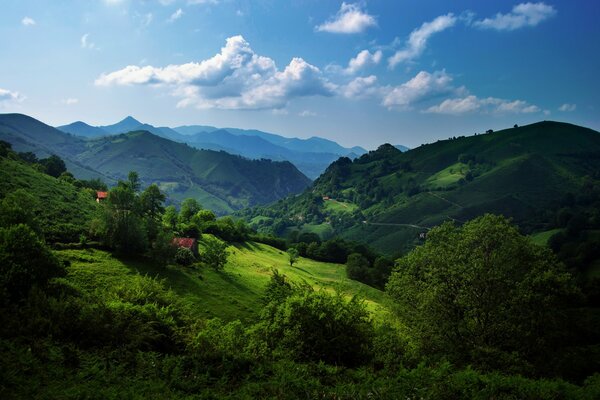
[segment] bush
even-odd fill
[[[13,301],[23,299],[34,285],[45,286],[51,278],[63,275],[65,271],[57,259],[29,226],[23,224],[19,224],[6,228],[0,228],[0,296]]]
[[[192,265],[195,261],[196,260],[194,255],[190,249],[182,247],[181,247],[176,250],[174,260],[175,258],[175,262],[183,266],[188,266]]]
[[[373,329],[368,313],[363,302],[356,297],[348,301],[340,294],[332,295],[325,292],[317,292],[305,287],[282,301],[274,301],[265,308],[261,316],[260,330],[269,347],[277,354],[300,361],[323,361],[331,364],[353,366],[364,364],[370,357]]]

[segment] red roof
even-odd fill
[[[106,199],[108,196],[108,192],[98,191],[97,192],[97,198],[100,199]]]
[[[193,249],[196,243],[196,239],[192,238],[173,238],[173,239],[172,243],[178,247],[182,247],[187,248],[191,250]]]

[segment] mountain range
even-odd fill
[[[79,123],[74,125],[87,134],[87,138],[66,133],[25,115],[19,114],[0,114],[0,139],[11,143],[15,150],[21,152],[32,151],[39,157],[46,157],[53,153],[64,159],[68,169],[78,178],[99,178],[110,184],[127,177],[128,171],[136,170],[144,186],[156,182],[175,202],[188,197],[196,198],[202,205],[219,213],[228,213],[241,208],[271,202],[291,194],[299,193],[310,184],[310,180],[288,161],[253,160],[221,151],[202,150],[159,136],[148,130],[136,130],[127,133],[97,136],[99,129],[111,133],[132,127],[131,119],[122,121],[120,128],[115,126],[96,128]]]
[[[103,126],[92,126],[80,121],[56,128],[62,131],[74,135],[89,138],[94,138],[134,131],[143,130],[174,141],[187,144],[195,148],[222,151],[252,159],[269,159],[275,161],[290,161],[307,176],[313,179],[317,178],[327,167],[330,163],[342,156],[354,158],[367,152],[361,147],[346,148],[333,141],[317,137],[312,137],[308,139],[290,138],[257,130],[248,130],[233,128],[219,128],[202,125],[190,125],[171,128],[167,127],[156,127],[141,122],[129,116],[115,124]]]
[[[320,234],[323,238],[334,235],[367,243],[381,251],[391,254],[403,253],[421,241],[428,229],[445,221],[464,222],[485,213],[502,214],[511,218],[526,231],[542,231],[550,225],[562,200],[570,194],[578,193],[585,184],[587,177],[600,176],[600,134],[593,130],[565,123],[545,121],[525,126],[512,128],[492,133],[442,140],[403,152],[388,143],[356,159],[342,158],[335,162],[301,195],[288,198],[269,206],[244,211],[243,215],[259,230],[287,234],[294,230]]]

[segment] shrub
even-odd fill
[[[183,266],[188,266],[194,263],[195,261],[195,257],[191,250],[187,248],[186,248],[181,247],[176,250],[174,260],[175,258],[175,262]]]
[[[57,259],[29,226],[20,224],[5,228],[0,228],[0,296],[12,300],[23,299],[34,285],[44,286],[51,278],[63,275],[65,271]]]
[[[367,361],[370,355],[373,332],[372,324],[363,302],[356,297],[346,301],[341,294],[331,295],[324,292],[317,292],[305,287],[282,301],[272,302],[265,308],[261,316],[261,331],[269,346],[277,354],[300,361],[322,361],[332,364],[351,366],[359,365]]]

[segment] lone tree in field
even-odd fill
[[[520,368],[525,372],[531,364],[542,366],[550,364],[555,349],[563,343],[562,333],[568,317],[568,308],[578,296],[578,291],[570,275],[549,249],[537,245],[523,235],[504,217],[487,214],[458,227],[448,222],[428,232],[426,243],[399,260],[386,286],[387,293],[398,303],[399,315],[424,354],[447,355],[450,361],[461,364],[473,363],[482,368]]]
[[[293,248],[288,249],[287,253],[288,255],[288,260],[291,268],[298,260],[299,258],[299,253],[297,249],[292,247]]]
[[[226,264],[227,260],[229,254],[227,250],[228,244],[215,238],[210,237],[206,237],[205,242],[205,249],[203,254],[201,254],[201,257],[204,262],[211,267],[216,270],[222,270]]]

